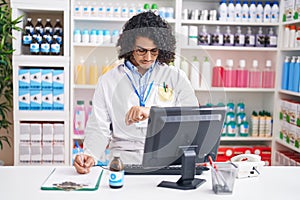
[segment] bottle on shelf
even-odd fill
[[[48,41],[47,40],[47,36],[45,35],[44,34],[41,45],[40,46],[40,51],[42,55],[49,55],[50,53],[50,45]]]
[[[249,20],[249,10],[248,1],[243,1],[243,3],[241,13],[241,21],[244,22],[248,22]]]
[[[93,60],[89,67],[89,84],[92,85],[96,85],[98,81],[99,73],[98,66],[95,58],[93,58]]]
[[[85,117],[85,126],[88,120],[91,115],[92,111],[92,100],[90,100],[88,105],[87,106],[85,110],[86,111],[85,114],[86,114]]]
[[[294,78],[294,71],[297,58],[296,56],[292,56],[292,57],[289,67],[289,72],[288,72],[289,74],[288,79],[289,77],[288,82],[288,90],[291,91],[293,90]]]
[[[109,166],[109,184],[110,188],[116,189],[119,188],[123,187],[124,181],[124,166],[122,161],[120,157],[120,153],[114,152],[113,154],[113,158],[110,163]]]
[[[223,44],[224,39],[223,41],[223,39],[224,37],[222,33],[220,31],[220,26],[217,26],[216,29],[215,33],[212,34],[211,39],[211,45],[216,46],[222,46]]]
[[[297,30],[295,37],[295,47],[298,48],[300,47],[300,25],[299,27],[298,25]]]
[[[220,1],[219,10],[219,21],[223,21],[223,22],[227,21],[227,7],[226,0],[222,0]]]
[[[256,37],[255,46],[258,47],[265,47],[265,34],[263,34],[263,32],[262,27],[259,27],[258,33],[257,33],[255,37]]]
[[[224,35],[224,46],[233,46],[234,44],[234,36],[231,32],[230,26],[227,26],[226,31],[226,33]]]
[[[263,21],[264,15],[264,9],[262,5],[262,3],[260,0],[257,4],[256,9],[256,17],[255,22],[260,23],[264,22]]]
[[[47,18],[46,21],[46,23],[44,27],[44,32],[49,31],[49,32],[52,36],[53,32],[53,27],[51,23],[51,19]]]
[[[74,110],[74,134],[79,135],[83,135],[84,133],[85,126],[86,122],[86,118],[84,102],[83,100],[78,100]]]
[[[202,87],[200,88],[208,88],[208,90],[211,86],[211,69],[210,62],[208,58],[209,57],[205,57],[202,65],[201,82],[200,86]]]
[[[85,62],[83,58],[81,56],[80,61],[80,62],[77,66],[75,76],[75,84],[81,84],[79,85],[86,84],[86,67],[84,62]]]
[[[24,29],[25,30],[22,37],[22,44],[25,46],[29,46],[31,44],[32,40],[32,35],[34,32],[34,28],[32,23],[32,19],[31,18],[27,18],[27,21],[25,26]]]
[[[262,88],[274,88],[275,78],[275,72],[273,68],[272,70],[272,65],[271,60],[267,60],[266,62],[266,66],[262,73]]]
[[[263,22],[266,23],[270,23],[271,21],[271,17],[272,9],[269,1],[266,1],[263,12]]]
[[[56,22],[53,29],[53,33],[60,36],[63,36],[63,29],[60,19],[56,19]]]
[[[228,22],[232,22],[235,21],[235,9],[234,2],[233,0],[229,0],[229,2],[227,8],[227,20]]]
[[[248,21],[252,23],[254,23],[256,20],[256,5],[255,1],[251,1],[249,9],[249,20]]]
[[[187,62],[185,58],[183,58],[181,62],[180,68],[184,71],[187,77],[190,77],[189,63]]]
[[[202,30],[199,34],[198,41],[198,45],[210,45],[211,41],[210,34],[208,33],[205,25],[203,25],[202,28]]]
[[[278,23],[279,21],[279,10],[278,1],[274,1],[271,9],[271,17],[270,22],[274,23]]]
[[[57,39],[60,37],[56,35],[53,36],[52,44],[50,46],[50,51],[51,55],[60,55],[61,50],[59,42],[57,42],[61,39]]]
[[[43,35],[44,33],[44,27],[42,23],[42,19],[40,17],[39,19],[38,17],[37,22],[34,28],[37,32],[39,32],[40,35]]]
[[[193,60],[191,64],[192,64],[191,66],[190,79],[192,86],[194,89],[198,89],[199,88],[200,80],[200,64],[198,59],[195,55],[193,59]]]
[[[234,36],[234,45],[237,46],[244,46],[245,44],[245,36],[246,35],[242,34],[241,27],[239,26],[237,26],[237,31],[235,35]]]
[[[39,55],[40,51],[40,45],[36,38],[37,38],[37,35],[34,34],[32,37],[32,41],[30,45],[30,54],[33,55]]]
[[[286,40],[282,41],[282,45],[284,48],[288,48],[289,46],[289,42],[290,38],[289,40],[290,34],[290,26],[289,25],[285,25],[284,34],[283,34],[285,39]]]
[[[245,36],[245,46],[252,47],[256,46],[255,45],[255,37],[252,33],[251,27],[247,27],[247,34]]]
[[[258,61],[253,59],[252,64],[253,62],[252,67],[249,71],[249,87],[252,88],[261,88],[261,72],[259,68],[258,67]]]
[[[288,90],[289,78],[289,72],[290,62],[291,64],[290,59],[290,57],[288,56],[286,56],[285,59],[283,66],[282,74],[281,89],[286,90]]]
[[[240,0],[237,0],[235,6],[234,10],[235,14],[234,19],[235,22],[241,22],[242,20],[242,6]]]
[[[217,59],[216,64],[213,68],[212,85],[212,87],[223,87],[224,85],[224,67],[222,66],[221,59]]]
[[[236,73],[236,69],[233,68],[233,60],[231,59],[227,59],[226,62],[226,67],[224,73],[224,86],[227,87],[236,87],[236,77],[237,77]]]
[[[266,36],[265,38],[266,42],[265,42],[267,47],[277,47],[277,35],[275,35],[272,26],[269,30],[269,32]]]
[[[45,36],[47,41],[48,41],[49,44],[51,44],[53,39],[51,34],[49,30],[46,30],[46,32],[44,32],[43,38]]]
[[[289,38],[289,46],[287,47],[292,48],[294,48],[295,47],[296,39],[295,40],[296,36],[296,27],[295,25],[291,25],[290,27]],[[287,41],[286,39],[285,41]]]
[[[79,1],[76,1],[75,5],[74,6],[74,16],[78,16],[76,17],[82,16],[82,13],[83,7],[81,3],[83,2]]]
[[[246,61],[242,59],[242,60],[239,61],[239,66],[237,70],[237,82],[236,86],[238,87],[242,87],[244,88],[248,87],[248,77],[249,73],[247,68],[246,70]]]
[[[259,119],[258,115],[256,111],[253,111],[251,117],[251,136],[254,137],[258,137],[259,135]]]

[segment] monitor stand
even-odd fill
[[[197,146],[193,145],[194,146],[185,147],[181,147],[183,151],[182,160],[181,178],[176,182],[163,181],[157,186],[159,187],[163,187],[175,189],[185,190],[189,190],[198,188],[201,184],[205,183],[207,181],[204,179],[200,179],[194,178],[195,174],[195,168],[196,150]]]

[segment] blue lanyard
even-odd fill
[[[143,100],[142,97],[139,93],[135,86],[134,85],[133,81],[132,80],[129,75],[125,72],[127,76],[130,81],[135,92],[139,99],[140,106],[145,107],[145,103],[149,96],[150,92],[151,92],[154,81],[151,82],[149,87],[145,98]]]

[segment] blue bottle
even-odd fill
[[[300,76],[300,56],[298,56],[298,58],[294,68],[294,81],[293,88],[293,92],[299,92],[299,88]]]
[[[296,62],[296,58],[298,57],[294,56],[293,56],[290,64],[289,71],[289,77],[288,81],[289,79],[288,85],[288,89],[289,91],[293,91],[294,74],[294,70]]]
[[[282,75],[282,81],[281,88],[284,90],[288,90],[288,86],[289,74],[290,61],[290,57],[288,56],[286,56],[283,66]]]

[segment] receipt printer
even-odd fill
[[[255,177],[258,176],[261,172],[262,168],[264,165],[265,164],[264,161],[261,161],[261,157],[259,155],[253,154],[242,154],[231,158],[231,162],[235,165],[236,165],[238,169],[237,178]]]

